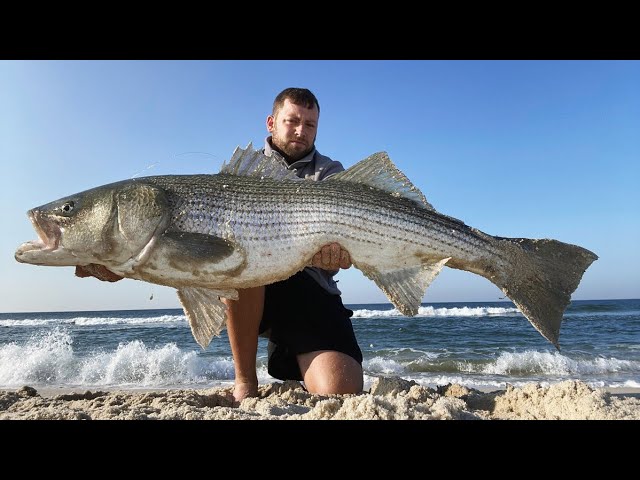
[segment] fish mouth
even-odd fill
[[[33,209],[28,212],[28,216],[38,236],[38,240],[27,242],[21,246],[21,250],[23,251],[33,250],[52,251],[57,249],[59,245],[62,233],[60,228],[52,220],[45,216],[38,210]]]

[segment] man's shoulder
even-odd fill
[[[321,174],[319,179],[322,179],[334,174],[345,170],[342,163],[327,156],[322,154],[316,150],[314,158],[315,164],[315,170]]]
[[[328,156],[323,154],[316,150],[315,153],[314,159],[315,159],[317,165],[329,164],[336,163],[341,165],[340,161],[334,160]]]

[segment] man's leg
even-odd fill
[[[271,326],[270,343],[273,347],[269,355],[268,372],[273,377],[282,380],[289,379],[303,381],[310,392],[328,394],[357,393],[362,391],[363,377],[361,364],[362,354],[357,342],[350,319],[352,312],[343,305],[340,296],[330,294],[303,270],[287,280],[267,286],[263,320]]]
[[[225,300],[227,307],[227,328],[230,345],[234,360],[235,382],[233,395],[236,401],[249,397],[257,396],[258,383],[256,369],[256,362],[259,328],[263,313],[264,304],[265,286],[239,290],[239,297],[238,301],[230,300]]]
[[[320,350],[297,355],[298,362],[304,381],[306,389],[311,393],[324,394],[337,394],[360,393],[363,388],[363,371],[361,365],[353,358],[345,353],[328,350]]]

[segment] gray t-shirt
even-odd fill
[[[339,172],[344,171],[344,168],[341,163],[319,153],[315,148],[307,155],[289,166],[280,153],[273,149],[271,145],[271,135],[265,139],[265,144],[264,153],[279,159],[287,169],[294,171],[298,177],[315,181],[321,181]],[[305,267],[304,271],[313,278],[326,290],[331,294],[340,295],[341,293],[337,286],[337,282],[333,277],[339,271],[330,271],[315,267]]]

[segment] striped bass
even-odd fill
[[[489,235],[436,211],[417,188],[393,164],[385,152],[377,153],[319,183],[301,179],[270,157],[252,148],[251,144],[245,149],[237,148],[228,164],[217,174],[149,176],[122,181],[87,190],[32,209],[27,213],[40,239],[22,244],[14,254],[17,261],[36,265],[67,266],[99,264],[121,276],[175,288],[195,339],[204,349],[225,326],[226,308],[220,297],[238,299],[237,289],[261,286],[285,279],[307,266],[324,244],[337,242],[350,253],[352,264],[383,291],[391,303],[404,315],[416,316],[426,289],[445,265],[482,276],[500,288],[542,335],[559,349],[558,338],[563,314],[585,271],[598,256],[581,247],[550,239],[505,238]]]

